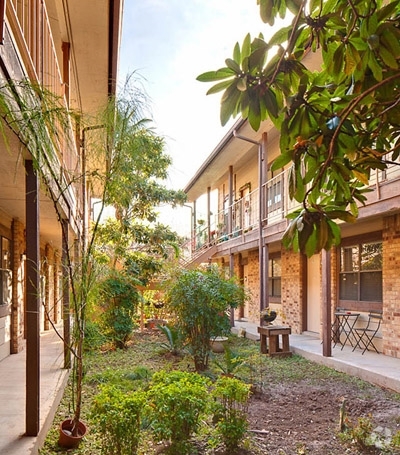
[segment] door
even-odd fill
[[[320,259],[320,255],[316,254],[309,258],[307,262],[307,331],[320,333],[321,317],[321,282]]]

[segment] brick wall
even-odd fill
[[[259,257],[258,250],[253,250],[248,253],[247,280],[247,287],[251,294],[250,299],[248,303],[249,313],[248,319],[252,322],[258,323],[260,319],[260,302],[259,267]]]
[[[282,249],[281,259],[282,267],[282,282],[281,295],[282,311],[285,317],[285,321],[292,329],[292,333],[302,333],[302,315],[303,307],[302,303],[303,293],[303,279],[304,273],[301,255],[293,252]]]
[[[400,215],[394,215],[389,217],[384,218],[384,226],[382,235],[383,243],[383,326],[382,330],[383,344],[383,354],[400,358],[400,280],[399,276],[400,262]]]
[[[15,218],[12,223],[12,248],[13,254],[12,285],[12,297],[11,320],[11,344],[10,348],[12,355],[19,352],[23,349],[24,327],[24,300],[25,288],[24,283],[25,277],[24,273],[25,269],[24,264],[22,260],[22,256],[25,251],[25,236],[23,224]]]

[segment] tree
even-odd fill
[[[8,128],[14,133],[31,158],[42,185],[53,204],[56,215],[60,223],[63,239],[68,247],[63,260],[65,287],[69,293],[70,309],[64,308],[64,320],[73,319],[71,336],[58,334],[62,337],[68,353],[72,354],[74,361],[72,365],[72,405],[74,414],[72,432],[75,437],[78,431],[82,404],[82,386],[84,374],[83,346],[89,306],[97,296],[99,281],[104,274],[104,261],[99,260],[98,239],[102,232],[102,214],[106,206],[113,205],[119,211],[120,229],[124,230],[125,221],[135,218],[150,222],[157,221],[155,205],[162,203],[177,204],[184,201],[183,191],[169,191],[160,182],[167,174],[170,158],[163,152],[163,140],[155,135],[143,113],[143,94],[128,77],[127,83],[115,98],[110,99],[98,118],[81,117],[77,115],[82,131],[86,132],[82,146],[82,173],[79,168],[72,171],[62,167],[58,155],[61,139],[65,140],[65,148],[76,138],[67,135],[71,130],[71,119],[74,113],[70,112],[62,100],[44,88],[26,81],[6,80],[0,88],[0,130],[6,143]],[[69,227],[65,220],[63,197],[69,194],[74,186],[87,188],[89,181],[99,198],[100,208],[88,231],[85,221],[82,222],[79,249],[69,243]],[[147,233],[148,244],[162,245],[162,241]],[[134,278],[123,282],[125,297],[131,281],[140,283]],[[173,245],[174,234],[168,231]],[[147,232],[144,226],[141,232]]]
[[[133,326],[132,316],[140,299],[138,288],[147,285],[152,278],[159,273],[172,251],[177,255],[179,251],[179,236],[168,227],[157,222],[157,207],[164,203],[173,206],[185,203],[186,196],[183,191],[170,190],[161,183],[166,179],[168,168],[171,164],[171,158],[165,153],[164,140],[151,129],[151,120],[144,118],[145,98],[129,78],[117,98],[115,109],[112,105],[105,113],[104,119],[101,124],[110,125],[109,118],[113,121],[109,133],[113,141],[113,148],[107,160],[106,174],[97,173],[104,178],[102,202],[115,208],[115,218],[110,218],[96,227],[95,247],[98,260],[107,266],[101,286],[100,299],[103,311],[103,321],[108,333],[118,347],[124,347],[131,334]],[[97,149],[96,144],[101,137],[94,137],[91,145]],[[142,104],[137,100],[144,100]]]
[[[225,68],[200,74],[197,79],[203,82],[221,81],[209,89],[207,95],[223,91],[220,115],[222,125],[239,114],[246,118],[254,130],[259,130],[262,121],[269,118],[281,133],[280,143],[281,155],[274,161],[273,170],[290,164],[289,196],[302,203],[302,208],[288,216],[291,220],[283,238],[284,245],[304,252],[309,256],[340,242],[340,230],[335,220],[354,222],[358,215],[358,204],[365,203],[371,169],[384,169],[399,158],[400,143],[400,3],[396,0],[258,0],[262,21],[272,27],[279,18],[291,19],[291,24],[280,28],[267,42],[262,35],[252,40],[247,34],[241,46],[236,42],[232,57],[225,60]],[[307,69],[305,57],[310,57],[313,52],[323,57],[320,71],[313,72]]]
[[[215,265],[190,269],[182,269],[174,270],[168,280],[164,285],[166,292],[165,297],[168,307],[177,318],[177,326],[190,346],[191,352],[194,362],[196,371],[205,371],[208,367],[211,340],[217,336],[229,334],[231,329],[228,311],[233,308],[243,305],[248,296],[243,286],[239,284],[235,278],[225,279],[222,269]]]

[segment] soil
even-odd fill
[[[365,454],[379,454],[384,453],[399,454],[400,450],[392,449],[385,452],[375,447],[366,447],[349,437],[349,441],[342,441],[339,434],[340,411],[343,407],[343,400],[345,400],[345,423],[349,434],[353,435],[356,427],[360,427],[358,419],[364,415],[365,422],[371,424],[372,433],[377,435],[377,438],[384,437],[385,433],[392,436],[400,429],[400,402],[393,399],[393,395],[384,390],[374,387],[362,389],[355,383],[327,382],[317,385],[304,382],[275,387],[266,393],[256,393],[252,396],[249,408],[249,428],[254,434],[255,443],[261,454],[297,455],[302,454],[324,455]],[[243,451],[241,455],[250,453]]]

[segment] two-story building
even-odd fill
[[[329,267],[325,265],[326,257],[323,253],[309,257],[283,248],[281,239],[289,222],[285,216],[298,206],[288,196],[288,168],[272,173],[270,168],[273,161],[279,154],[279,132],[266,120],[258,132],[253,131],[246,120],[238,120],[213,151],[187,185],[185,189],[193,208],[192,263],[215,262],[227,268],[227,273],[237,276],[251,292],[252,299],[235,313],[235,320],[245,319],[256,323],[260,322],[260,309],[268,306],[279,313],[278,322],[289,324],[295,334],[310,332],[323,338],[324,303],[329,302],[332,323],[334,310],[340,307],[359,315],[355,327],[365,327],[370,309],[383,311],[383,320],[375,341],[379,351],[389,356],[400,357],[400,280],[398,271],[400,261],[400,163],[390,164],[386,171],[373,172],[370,183],[371,190],[366,205],[360,208],[358,220],[353,224],[341,223],[341,244],[330,252],[328,257]],[[200,201],[205,201],[204,208],[200,209]]]
[[[70,248],[84,235],[89,214],[90,189],[88,184],[74,184],[74,177],[85,170],[83,132],[91,126],[81,124],[79,118],[90,116],[106,105],[108,98],[116,93],[118,55],[120,40],[123,0],[86,0],[82,1],[52,0],[5,0],[0,2],[0,91],[3,134],[0,143],[0,338],[0,360],[27,348],[27,435],[37,434],[40,349],[40,332],[61,321],[63,300],[61,260],[63,249]],[[50,139],[55,146],[51,157],[44,155],[39,169],[32,158],[31,149],[21,139],[25,136],[21,126],[14,123],[5,115],[4,98],[10,96],[9,104],[21,113],[20,118],[25,119],[24,109],[34,106],[45,109],[46,100],[36,98],[31,87],[40,86],[52,93],[71,114],[69,126],[60,128]],[[67,225],[68,239],[63,238],[61,227],[54,205],[57,200],[63,223]],[[46,186],[39,177],[44,175],[47,180]]]

